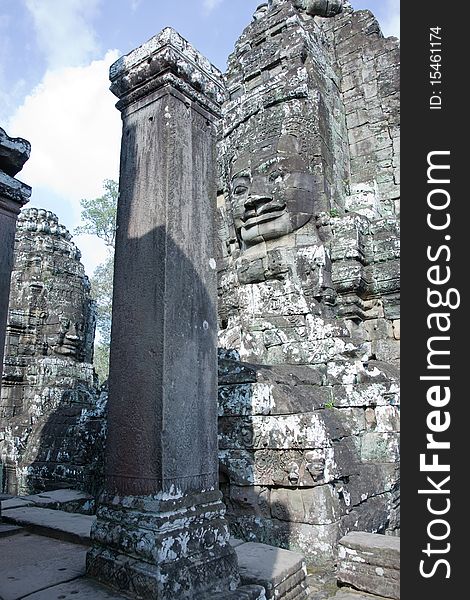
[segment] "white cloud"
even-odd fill
[[[385,17],[381,26],[385,36],[391,36],[400,37],[400,0],[387,0],[386,4],[386,8]]]
[[[131,9],[134,13],[139,7],[142,1],[143,0],[130,0],[131,8]]]
[[[81,261],[85,268],[85,272],[89,277],[92,276],[94,271],[99,264],[103,263],[107,259],[109,252],[103,242],[94,236],[88,235],[82,235],[80,236],[74,236],[73,240],[82,253]]]
[[[210,13],[218,7],[223,1],[224,0],[203,0],[203,5],[204,11],[208,14]]]
[[[67,66],[76,66],[85,64],[96,57],[99,48],[95,32],[89,21],[96,13],[101,0],[25,0],[28,9],[32,16],[36,33],[38,44],[41,51],[45,56],[48,66],[52,69]]]
[[[117,51],[108,51],[105,57],[84,67],[67,68],[47,72],[42,82],[25,100],[8,123],[8,130],[29,140],[32,145],[31,157],[21,173],[21,179],[33,187],[32,204],[34,204],[34,187],[41,189],[41,207],[51,210],[43,201],[49,191],[52,199],[62,198],[65,206],[69,206],[70,216],[65,224],[71,229],[77,225],[80,217],[80,199],[97,197],[102,194],[102,183],[105,178],[118,179],[121,124],[120,113],[113,107],[117,100],[109,90],[108,69],[118,56]]]
[[[7,117],[11,112],[14,107],[15,101],[24,84],[24,80],[20,79],[13,83],[8,80],[5,66],[9,61],[12,50],[12,46],[9,34],[11,30],[11,25],[10,18],[5,15],[0,15],[0,123],[4,124]]]

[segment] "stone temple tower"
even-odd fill
[[[253,20],[236,43],[226,74],[227,94],[219,137],[219,345],[221,349],[219,401],[219,443],[225,499],[232,528],[237,536],[300,550],[312,564],[332,561],[339,536],[352,529],[396,532],[399,482],[398,463],[399,400],[398,371],[400,327],[399,304],[399,44],[396,38],[385,38],[370,11],[353,11],[349,2],[316,0],[274,0],[258,7]]]
[[[88,478],[95,467],[90,452],[91,444],[99,435],[101,423],[94,423],[95,431],[89,429],[89,417],[96,408],[92,360],[95,324],[95,308],[90,296],[90,286],[80,259],[80,252],[72,241],[70,234],[53,213],[32,207],[23,211],[19,216],[15,244],[15,261],[12,276],[0,404],[0,459],[3,471],[3,490],[12,494],[22,494],[46,488],[57,488],[63,486],[87,487]]]

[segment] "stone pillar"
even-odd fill
[[[119,98],[118,109],[122,112],[123,128],[116,248],[109,389],[109,430],[107,443],[105,487],[87,563],[88,574],[136,597],[166,599],[196,598],[200,594],[235,589],[238,583],[237,559],[229,544],[229,535],[218,485],[217,439],[215,210],[216,206],[215,127],[224,90],[220,73],[170,27],[110,67],[111,89]]]
[[[4,348],[9,299],[10,280],[13,264],[14,243],[17,217],[21,209],[28,201],[31,195],[31,188],[15,178],[16,173],[20,172],[30,155],[31,146],[26,140],[18,138],[10,138],[2,128],[0,128],[0,238],[1,242],[0,263],[0,365],[3,365]]]

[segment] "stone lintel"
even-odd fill
[[[29,142],[21,138],[12,138],[8,136],[4,130],[0,126],[0,170],[13,177],[21,170],[30,156],[31,146]]]
[[[16,217],[20,212],[22,207],[29,201],[32,191],[31,187],[25,184],[4,172],[0,171],[0,210],[3,212],[10,213]]]
[[[215,67],[172,28],[167,27],[162,32],[114,63],[110,69],[111,90],[119,99],[117,109],[122,110],[139,99],[166,85],[173,86],[188,97],[217,115],[220,113],[220,104],[225,100],[225,88],[221,72]]]

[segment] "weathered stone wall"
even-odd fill
[[[341,75],[341,88],[348,135],[351,165],[346,208],[374,219],[399,215],[400,181],[400,105],[399,82],[400,44],[396,38],[383,38],[379,25],[373,14],[367,10],[355,11],[349,6],[334,19],[322,19],[321,26],[334,50],[335,61]]]
[[[95,320],[95,309],[90,297],[90,286],[80,259],[80,254],[65,227],[60,225],[55,215],[46,210],[26,209],[19,216],[15,244],[15,261],[12,275],[0,407],[0,457],[4,478],[3,491],[13,494],[63,487],[76,487],[93,491],[101,468],[104,420],[103,409],[98,400],[92,363]]]
[[[347,361],[311,366],[256,366],[221,358],[219,365],[219,446],[222,488],[233,533],[238,537],[298,550],[312,563],[320,564],[333,559],[339,537],[353,529],[390,533],[398,528],[397,512],[399,497],[398,474],[399,440],[399,397],[398,374],[396,367],[375,361],[356,367]]]
[[[313,564],[332,560],[339,537],[350,530],[395,533],[399,526],[398,438],[399,434],[399,256],[398,191],[399,141],[397,40],[383,38],[376,20],[368,11],[353,11],[347,3],[336,2],[334,12],[323,19],[326,3],[283,0],[261,7],[238,41],[227,72],[228,94],[220,132],[219,231],[219,315],[222,364],[219,391],[219,438],[224,494],[233,531],[240,537],[302,550]]]

